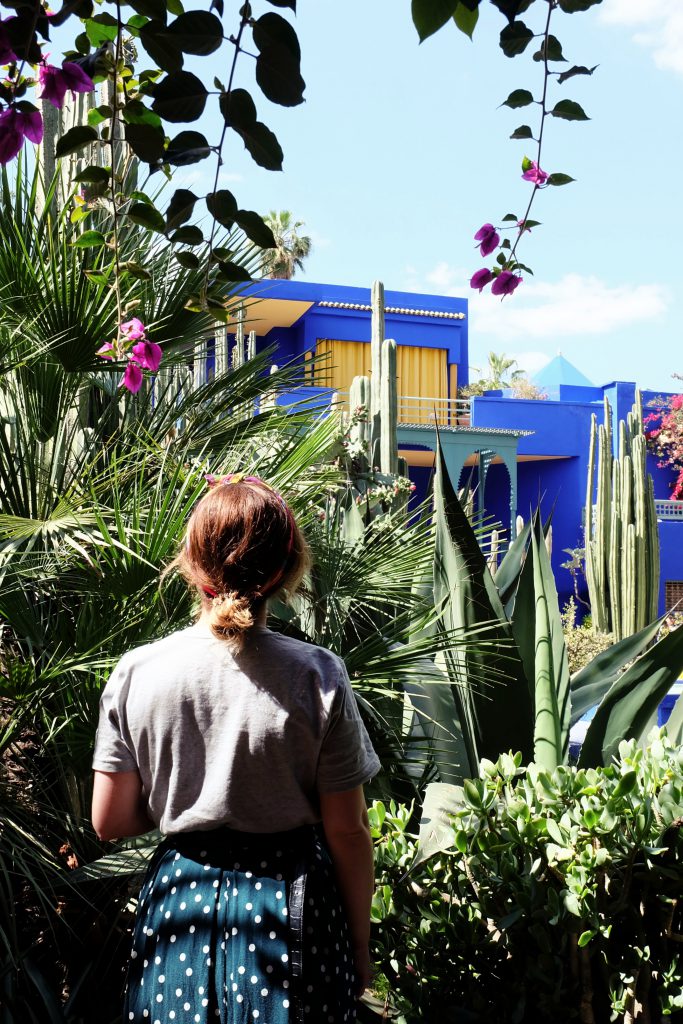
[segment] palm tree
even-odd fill
[[[298,234],[298,230],[305,226],[304,221],[294,221],[291,212],[287,210],[276,211],[272,210],[262,218],[273,233],[276,243],[276,249],[266,251],[263,264],[263,272],[265,276],[275,279],[291,280],[297,269],[302,270],[304,261],[310,254],[313,242],[309,236]]]
[[[508,380],[507,372],[517,365],[516,359],[506,357],[505,353],[498,354],[492,351],[488,354],[488,371],[491,389],[499,389],[508,387],[514,381],[524,375],[524,371],[518,368],[513,370]]]

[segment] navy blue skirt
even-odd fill
[[[308,826],[288,832],[272,834],[247,834],[223,828],[212,831],[176,834],[163,841],[155,853],[141,891],[125,996],[124,1023],[149,1024],[340,1024],[356,1020],[355,978],[346,919],[342,909],[330,858],[320,829]]]

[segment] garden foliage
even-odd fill
[[[455,788],[449,815],[433,814],[428,802],[418,843],[410,834],[410,809],[377,802],[369,812],[377,851],[378,885],[373,908],[375,957],[390,986],[396,1018],[406,1024],[428,1021],[554,1024],[572,1020],[588,1024],[683,1021],[683,972],[680,955],[683,927],[680,898],[683,887],[683,750],[656,729],[645,751],[632,740],[621,742],[615,763],[607,768],[522,766],[521,755],[504,754],[494,763],[484,760],[478,776]]]

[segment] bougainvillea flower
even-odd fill
[[[102,346],[96,353],[99,357],[105,359],[112,360],[114,356],[114,345],[110,342],[105,342]]]
[[[550,175],[541,169],[535,161],[531,161],[529,167],[523,172],[522,176],[523,180],[529,181],[537,185],[544,185]]]
[[[132,355],[140,366],[153,372],[157,371],[163,355],[162,348],[157,344],[146,340],[142,340],[132,347]]]
[[[492,294],[497,295],[505,296],[513,293],[522,280],[522,276],[517,276],[513,273],[509,271],[502,271],[495,279],[491,287]]]
[[[5,164],[14,159],[21,149],[25,137],[36,144],[41,143],[43,136],[43,126],[42,117],[39,111],[35,109],[26,111],[9,108],[0,113],[0,164]]]
[[[141,368],[136,363],[131,360],[127,365],[124,376],[121,382],[121,386],[127,388],[133,395],[139,391],[143,381],[143,374]]]
[[[475,289],[477,289],[481,292],[485,286],[489,284],[493,280],[494,276],[492,272],[487,268],[482,268],[474,274],[470,280],[470,286]]]
[[[140,319],[134,317],[131,320],[121,324],[119,329],[120,335],[128,341],[139,341],[145,339],[146,333],[146,328]]]
[[[475,240],[481,243],[479,247],[480,253],[482,257],[486,257],[497,248],[500,242],[500,237],[491,223],[485,223],[474,236]]]
[[[0,21],[0,65],[6,65],[17,61],[17,57],[11,47],[9,36],[5,27],[5,22]]]
[[[53,65],[43,63],[38,70],[41,99],[46,100],[60,110],[63,105],[68,90],[73,94],[89,92],[95,88],[92,80],[77,64],[70,62],[64,62],[61,69]]]

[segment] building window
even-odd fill
[[[665,581],[665,611],[669,612],[678,604],[677,612],[683,608],[683,580],[671,581]]]

